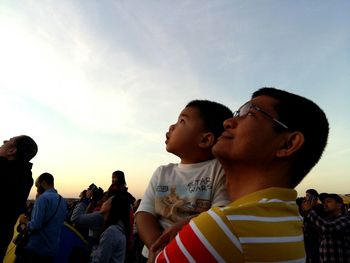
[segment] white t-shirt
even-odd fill
[[[146,190],[137,212],[143,211],[151,213],[158,218],[161,225],[164,229],[170,226],[181,219],[187,218],[205,211],[214,206],[223,206],[229,203],[225,185],[225,179],[224,172],[220,164],[215,158],[211,160],[194,164],[170,164],[158,167],[154,173]]]

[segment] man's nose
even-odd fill
[[[232,117],[230,118],[225,120],[223,124],[224,128],[227,129],[231,129],[235,127],[236,125],[237,127],[237,119],[236,117]]]

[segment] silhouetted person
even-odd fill
[[[28,162],[36,155],[38,149],[37,145],[33,139],[25,135],[20,135],[4,141],[2,146],[0,148],[0,177],[2,188],[0,192],[0,200],[5,200],[7,201],[2,203],[2,214],[0,218],[0,262],[2,262],[8,246],[13,235],[13,229],[19,215],[27,211],[26,202],[32,186],[33,182],[31,168],[32,170],[32,163]]]

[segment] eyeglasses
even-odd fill
[[[233,113],[233,117],[240,117],[245,116],[249,113],[250,109],[253,109],[258,111],[262,113],[284,128],[284,129],[288,129],[288,126],[283,123],[272,116],[263,110],[259,107],[255,105],[250,102],[246,102],[248,103],[243,104],[238,110]]]

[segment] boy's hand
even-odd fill
[[[191,218],[190,218],[179,221],[170,227],[164,230],[164,231],[162,234],[152,246],[151,245],[150,252],[155,253],[157,254],[160,250],[161,250],[168,244],[172,241],[171,240],[175,238],[177,234],[182,228],[184,225],[188,224]]]

